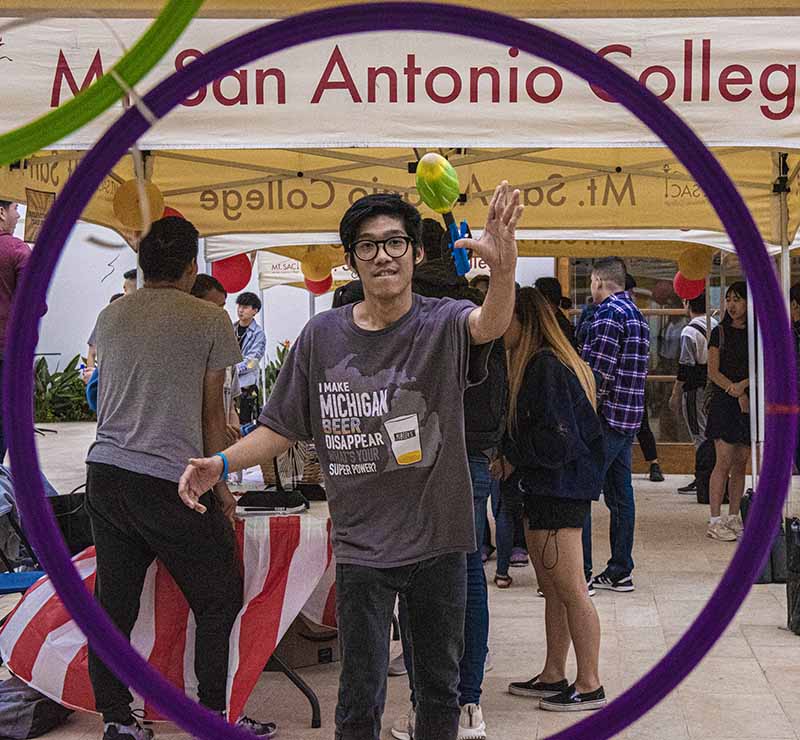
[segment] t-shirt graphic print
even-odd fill
[[[468,316],[475,307],[470,302],[414,297],[410,312],[382,331],[366,331],[354,324],[351,305],[322,313],[310,320],[290,353],[259,421],[290,439],[314,439],[320,459],[332,521],[335,553],[339,562],[389,568],[456,551],[475,550],[471,487],[464,434],[463,395],[470,375],[481,375],[480,362],[471,361]]]

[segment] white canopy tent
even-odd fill
[[[311,244],[308,235],[329,232],[349,201],[370,190],[393,189],[413,199],[413,179],[407,169],[415,151],[441,146],[458,162],[466,198],[456,217],[484,211],[487,187],[502,176],[523,189],[528,207],[523,228],[552,227],[542,239],[565,239],[567,223],[596,239],[600,233],[623,240],[620,230],[660,231],[661,241],[687,241],[685,227],[709,232],[720,225],[697,186],[645,128],[596,89],[558,69],[512,49],[454,37],[420,33],[343,36],[289,50],[226,75],[185,102],[143,138],[150,175],[172,205],[197,223],[204,235],[244,232],[304,233],[302,239],[284,235],[282,245]],[[678,17],[674,2],[662,18],[550,18],[537,21],[590,46],[627,69],[666,101],[710,144],[740,187],[772,252],[780,252],[784,287],[788,296],[790,249],[800,222],[800,130],[795,123],[798,92],[796,62],[800,45],[800,22],[795,4],[770,4],[776,15],[757,17]],[[5,94],[16,103],[0,112],[0,128],[37,116],[89,83],[120,55],[119,45],[104,26],[87,17],[44,20],[45,28],[20,28],[3,39],[10,66]],[[0,196],[46,204],[61,188],[76,160],[117,114],[117,109],[59,143],[59,152],[46,152],[0,171]],[[198,19],[146,81],[142,89],[220,42],[265,21]],[[129,162],[120,162],[86,211],[86,220],[114,226],[113,195],[132,171]],[[596,15],[658,15],[658,3],[623,2],[617,11],[601,3]],[[116,19],[111,24],[128,43],[141,33],[147,21]],[[752,16],[753,8],[711,4],[702,12]],[[539,15],[531,2],[500,6],[522,17]],[[726,250],[724,236],[689,240],[713,246]],[[38,2],[48,10],[69,9],[70,2]],[[121,4],[108,1],[97,7],[118,16]],[[0,7],[26,13],[21,3],[0,2]],[[567,15],[583,15],[572,2]]]

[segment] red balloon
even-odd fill
[[[687,300],[691,300],[701,295],[705,289],[705,279],[695,280],[689,280],[683,276],[680,272],[677,272],[673,281],[673,287],[674,291],[679,297]]]
[[[313,281],[306,278],[304,280],[306,286],[309,291],[315,295],[323,295],[330,289],[333,283],[333,277],[330,273],[326,278],[320,281]]]
[[[163,211],[162,218],[171,217],[176,217],[180,218],[185,219],[182,213],[172,207],[166,206]]]
[[[252,265],[248,255],[241,254],[221,260],[210,263],[212,276],[218,279],[228,293],[237,293],[244,289],[248,284],[250,280]]]

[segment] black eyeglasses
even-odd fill
[[[363,261],[372,261],[377,255],[380,247],[383,246],[384,250],[389,257],[394,258],[400,258],[404,256],[414,241],[411,237],[405,236],[393,236],[383,240],[360,240],[353,243],[351,248],[357,258]]]

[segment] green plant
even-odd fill
[[[280,370],[284,363],[289,351],[290,345],[289,339],[277,345],[277,359],[267,362],[264,373],[264,393],[263,398],[268,399],[275,384]]]
[[[63,370],[51,372],[44,357],[40,358],[35,365],[34,380],[34,413],[36,422],[77,421],[94,420],[95,416],[89,409],[86,399],[86,391],[78,365],[81,359],[80,355],[76,355]]]

